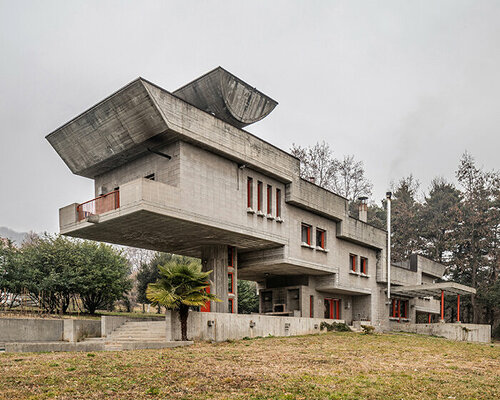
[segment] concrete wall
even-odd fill
[[[59,319],[23,318],[0,318],[0,342],[46,342],[63,341],[76,342],[86,337],[101,337],[101,322],[96,320]]]
[[[491,342],[491,325],[467,324],[460,323],[456,324],[444,323],[425,324],[403,323],[390,322],[389,327],[391,331],[395,331],[408,332],[420,334],[440,336],[453,340],[462,341],[487,343]]]
[[[68,319],[64,319],[63,330],[64,328],[63,336],[63,340],[71,342],[78,342],[85,338],[90,337],[101,337],[101,321],[97,320],[84,320]]]
[[[188,319],[188,340],[207,340],[221,342],[229,339],[233,340],[242,339],[246,337],[252,338],[256,337],[275,336],[291,336],[320,333],[320,325],[322,321],[333,322],[333,320],[327,320],[319,318],[305,318],[256,315],[209,313],[194,312],[190,311]],[[181,340],[180,323],[177,312],[168,311],[166,316],[167,328],[169,323],[171,327],[171,336],[167,336],[167,340]]]
[[[0,342],[25,342],[48,341],[59,341],[63,340],[63,319],[35,319],[37,318],[28,319],[0,318]]]

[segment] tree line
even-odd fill
[[[111,307],[115,301],[123,299],[125,295],[132,287],[130,263],[121,251],[109,245],[92,241],[76,240],[57,235],[31,235],[18,249],[9,242],[0,242],[0,304],[7,308],[11,308],[20,302],[22,298],[28,296],[29,303],[47,313],[66,313],[71,302],[83,312],[94,314],[97,309],[105,309]]]

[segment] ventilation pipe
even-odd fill
[[[358,199],[360,202],[358,208],[358,219],[361,221],[366,223],[367,221],[367,203],[368,197],[364,196],[363,197],[359,197]]]
[[[387,233],[388,237],[387,244],[387,296],[389,300],[391,296],[390,290],[391,288],[391,199],[392,195],[391,191],[386,193],[387,205]]]

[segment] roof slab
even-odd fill
[[[392,287],[391,292],[392,294],[410,297],[417,297],[440,296],[442,292],[448,295],[468,295],[476,293],[476,289],[468,286],[453,282],[440,282],[442,283],[426,284],[422,285],[406,286]]]

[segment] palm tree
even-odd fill
[[[159,266],[159,277],[157,281],[148,285],[146,295],[153,305],[162,305],[169,309],[178,310],[181,324],[182,341],[187,341],[187,323],[189,306],[201,306],[205,305],[207,301],[221,301],[214,295],[206,292],[206,289],[210,284],[208,277],[212,271],[203,272],[200,263],[196,261],[179,262],[178,260],[172,260],[167,262],[164,266]]]

